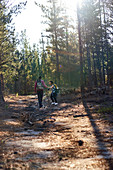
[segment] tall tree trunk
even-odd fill
[[[41,34],[42,38],[42,48],[43,50],[42,55],[43,59],[42,57],[43,63],[42,61],[43,65],[43,77],[45,80],[47,71],[46,68],[46,57],[44,44],[45,44],[43,37],[44,37],[43,34]]]
[[[107,84],[109,88],[110,83],[109,78],[109,59],[108,46],[108,42],[107,45]]]
[[[81,36],[81,23],[79,11],[79,4],[77,4],[77,12],[78,24],[78,28],[79,42],[79,48],[80,62],[80,78],[81,92],[83,96],[84,90],[83,77],[83,56],[82,49],[83,51],[82,47]]]
[[[105,84],[105,61],[104,52],[103,39],[103,28],[102,23],[101,10],[101,6],[100,2],[101,4],[100,0],[99,1],[99,6],[100,16],[100,20],[101,34],[101,47],[102,51],[101,55],[102,61],[102,72],[103,76],[102,74],[102,80],[104,86]],[[104,2],[103,4],[103,12],[104,10]]]
[[[26,79],[26,69],[25,68],[26,64],[25,59],[26,61],[25,54],[23,54],[23,60],[24,58],[23,62],[24,70],[24,76],[23,74],[24,80],[24,92],[25,96],[27,93],[27,89],[26,84],[27,84]]]
[[[2,91],[2,73],[0,76],[0,103],[3,103],[4,101],[4,99]]]
[[[106,52],[107,60],[106,59],[107,63],[107,69],[106,67],[107,73],[107,85],[109,86],[110,85],[109,80],[109,53],[108,52],[109,50],[107,36],[107,27],[106,14],[104,6],[104,1],[103,3],[103,8],[104,18],[105,32],[105,42],[106,50],[107,54]]]
[[[102,83],[102,76],[101,67],[100,54],[100,48],[98,43],[97,45],[98,40],[97,42],[96,35],[94,35],[95,39],[95,46],[96,50],[95,48],[96,51],[95,51],[97,62],[97,68],[99,72],[99,85],[103,84]]]
[[[89,49],[88,42],[87,44],[87,55],[88,69],[88,78],[89,82],[88,83],[91,89],[92,85],[92,81],[91,68],[91,62]]]
[[[56,74],[58,82],[59,87],[60,85],[60,78],[59,65],[59,59],[58,52],[56,52]],[[57,49],[57,48],[56,47],[56,49]]]
[[[96,69],[95,56],[95,55],[93,51],[93,61],[94,73],[94,84],[97,88],[97,80]]]
[[[69,52],[69,48],[68,37],[69,39],[68,34],[68,26],[66,26],[66,42],[67,56],[67,63],[69,67],[70,68],[70,61]],[[71,86],[70,75],[70,69],[68,71],[68,82]]]
[[[99,74],[99,85],[103,84],[102,83],[102,76],[101,67],[100,54],[100,48],[96,47],[97,48],[96,55],[97,59],[97,63]]]
[[[103,73],[103,83],[105,86],[105,59],[104,55],[103,44],[102,45],[102,61]]]
[[[53,1],[54,17],[55,23],[54,29],[55,37],[55,41],[56,55],[56,75],[57,79],[58,83],[57,81],[58,85],[60,85],[60,76],[59,65],[59,61],[58,48],[58,40],[57,35],[56,22],[56,18],[57,20],[56,15],[56,10],[55,1]]]

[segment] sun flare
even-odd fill
[[[75,18],[75,14],[77,9],[77,4],[78,2],[81,7],[82,5],[83,0],[59,0],[61,4],[65,9],[69,15],[73,17],[74,16]]]

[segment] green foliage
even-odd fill
[[[77,87],[79,86],[80,78],[80,71],[78,55],[78,49],[77,34],[74,25],[72,24],[72,20],[70,20],[65,11],[65,9],[61,4],[59,7],[58,1],[53,0],[48,2],[48,6],[40,5],[39,5],[41,8],[48,24],[46,29],[47,35],[48,36],[44,35],[48,38],[49,36],[49,44],[47,44],[46,49],[42,49],[46,52],[42,54],[42,72],[44,76],[46,72],[46,74],[45,78],[50,78],[56,83],[60,86]],[[42,44],[43,46],[44,42],[42,39]],[[38,5],[37,2],[36,5]]]
[[[5,105],[5,108],[8,109],[8,105]]]
[[[11,74],[14,67],[15,67],[16,63],[13,63],[14,56],[14,52],[16,47],[16,40],[14,34],[15,29],[13,25],[14,24],[11,24],[12,19],[14,14],[17,15],[23,7],[21,6],[24,5],[25,7],[26,3],[21,3],[11,8],[8,6],[8,2],[4,0],[1,0],[0,3],[0,102],[4,101],[3,96],[2,90],[4,89],[4,85],[3,76],[7,78],[5,80],[9,83],[10,81],[9,87],[10,85],[10,89],[11,88],[14,77],[12,76],[16,73],[14,71],[13,74]],[[11,75],[12,79],[8,77]]]
[[[20,45],[21,49],[20,50],[16,50],[12,58],[12,61],[8,68],[5,72],[4,76],[5,82],[5,86],[8,90],[9,88],[9,93],[13,93],[18,94],[16,93],[23,94],[27,94],[33,92],[34,88],[34,83],[37,78],[38,78],[39,74],[40,67],[39,64],[39,58],[38,49],[34,44],[33,48],[31,48],[27,39],[26,32],[26,30],[25,30],[21,32],[20,39],[21,44]]]
[[[102,114],[107,113],[109,113],[107,114],[112,113],[113,113],[113,107],[102,107],[96,112],[100,113],[104,113]]]
[[[110,82],[110,78],[112,78],[111,74],[113,69],[111,65],[110,59],[113,52],[111,44],[111,39],[112,35],[110,30],[112,26],[111,27],[112,20],[110,14],[111,16],[111,10],[112,8],[113,10],[113,6],[109,1],[109,5],[111,4],[111,8],[108,5],[107,1],[86,0],[87,1],[83,1],[83,5],[80,11],[80,17],[82,25],[81,29],[83,46],[83,53],[84,61],[85,61],[83,66],[84,68],[85,78],[84,76],[86,86],[96,86],[100,85],[107,83],[109,86]],[[110,11],[107,14],[106,11]],[[107,82],[105,78],[105,77],[107,77]]]
[[[83,57],[83,62],[81,66],[83,66],[83,82],[86,87],[100,86],[103,84],[107,83],[108,85],[113,83],[113,61],[112,57],[113,53],[113,48],[111,44],[112,31],[112,18],[113,14],[112,12],[113,6],[110,0],[108,5],[108,3],[103,1],[89,0],[83,0],[83,6],[79,10],[80,22],[81,24],[79,30],[81,34],[81,40],[82,54],[79,53],[79,48],[78,35],[76,25],[78,25],[69,18],[64,6],[63,7],[61,3],[59,6],[58,0],[54,0],[48,1],[47,6],[35,4],[41,7],[45,18],[44,23],[46,23],[46,32],[44,36],[42,33],[40,44],[31,46],[30,45],[26,35],[26,30],[22,31],[19,40],[19,50],[17,49],[16,44],[16,39],[14,36],[14,28],[8,27],[8,25],[12,19],[12,15],[18,13],[24,4],[21,4],[16,6],[8,12],[6,8],[5,0],[0,1],[0,8],[2,9],[0,12],[0,52],[0,70],[4,76],[5,89],[11,93],[27,94],[33,92],[34,88],[34,83],[37,79],[40,74],[45,81],[47,85],[50,79],[60,87],[66,88],[66,90],[63,89],[64,93],[70,93],[70,91],[74,92],[72,89],[78,88],[80,86],[80,54]],[[39,54],[39,46],[43,48],[40,48],[41,52]],[[106,11],[109,11],[107,15]]]

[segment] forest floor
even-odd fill
[[[0,169],[6,170],[8,169],[21,170],[43,170],[41,169],[54,170],[113,170],[113,91],[108,94],[98,94],[90,95],[83,99],[74,94],[67,95],[65,96],[61,96],[60,101],[58,106],[51,106],[49,102],[45,101],[46,108],[39,111],[37,104],[37,99],[35,95],[25,96],[16,96],[12,95],[5,98],[6,102],[5,106],[0,106]]]

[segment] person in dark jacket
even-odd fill
[[[38,97],[39,108],[42,108],[43,105],[42,104],[43,96],[44,88],[49,88],[45,85],[44,80],[41,79],[41,77],[40,75],[38,79],[35,83],[35,92],[37,93]]]
[[[50,97],[52,101],[52,103],[50,104],[57,106],[58,105],[57,98],[57,85],[52,82],[54,81],[50,81],[49,83],[50,87],[51,90],[52,88],[52,91]]]

